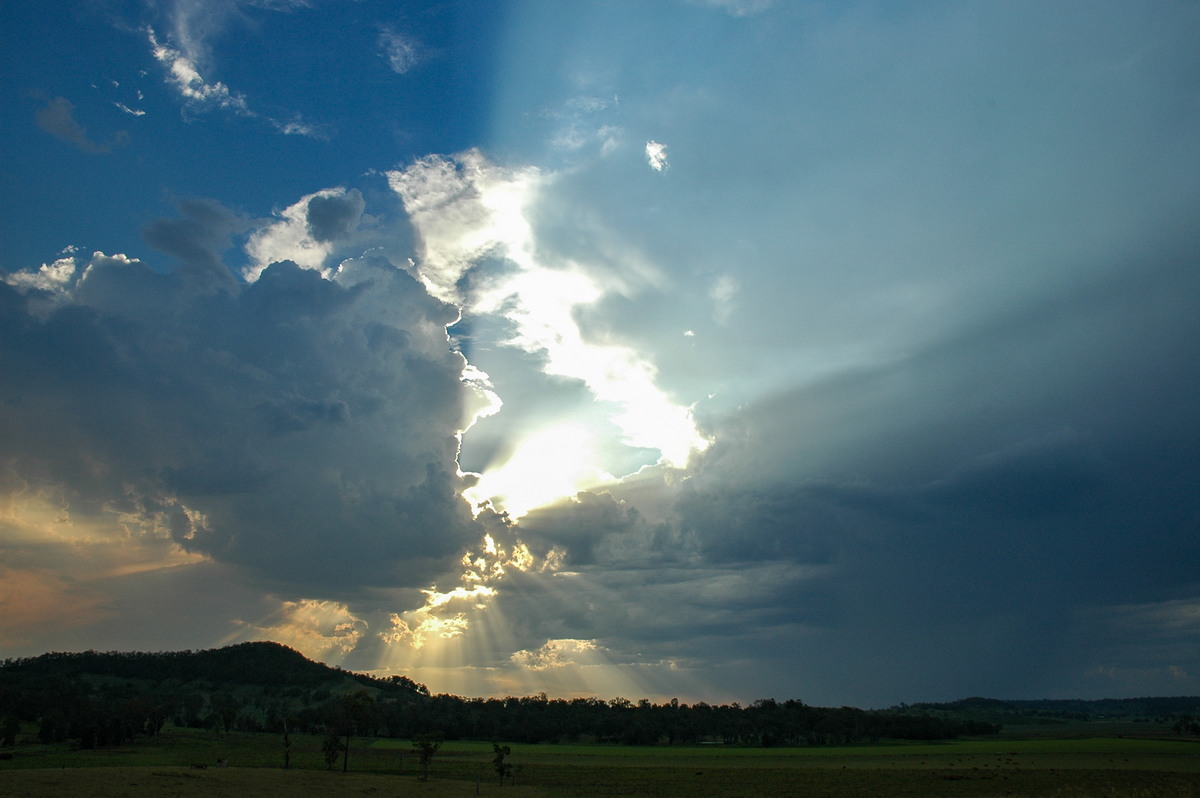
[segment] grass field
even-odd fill
[[[0,762],[0,794],[6,798],[85,795],[107,798],[147,795],[203,798],[252,795],[325,796],[450,796],[489,795],[562,797],[567,796],[804,796],[808,798],[838,798],[845,796],[946,796],[1080,798],[1200,798],[1200,744],[1187,740],[1092,737],[1067,739],[995,739],[926,744],[818,748],[636,747],[588,745],[513,745],[510,760],[516,767],[515,784],[500,787],[491,768],[491,744],[447,742],[437,756],[428,782],[418,779],[419,767],[408,741],[356,739],[350,750],[349,773],[327,772],[317,737],[293,736],[292,770],[282,770],[283,747],[279,735],[229,734],[170,729],[159,739],[124,748],[93,751],[34,746],[16,749],[13,759]],[[229,761],[228,768],[214,767],[219,758]]]

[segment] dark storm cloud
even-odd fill
[[[872,704],[970,694],[1033,696],[1087,690],[1093,696],[1142,682],[1194,691],[1199,668],[1186,615],[1200,591],[1195,574],[1200,558],[1200,404],[1200,322],[1193,310],[1200,298],[1195,258],[1183,255],[1128,264],[1045,293],[1038,301],[1002,308],[905,358],[841,375],[744,409],[712,427],[716,442],[677,486],[661,489],[674,500],[674,513],[653,522],[637,510],[644,497],[582,494],[572,503],[532,512],[518,529],[534,547],[562,546],[570,575],[522,577],[550,581],[540,610],[536,601],[506,610],[540,632],[557,637],[595,637],[611,650],[685,658],[698,667],[731,668],[730,646],[757,661],[766,694],[837,698],[851,693]],[[1130,619],[1153,618],[1163,645],[1135,646]]]
[[[232,283],[232,276],[221,260],[221,253],[229,249],[231,235],[246,229],[248,223],[215,201],[203,199],[187,199],[176,203],[182,219],[157,219],[143,227],[143,237],[154,247],[176,257],[182,262],[186,273],[206,276],[215,282]]]
[[[448,346],[444,327],[456,318],[456,310],[430,297],[410,276],[382,260],[347,260],[333,281],[289,263],[275,263],[252,285],[225,283],[222,291],[192,280],[190,266],[216,270],[212,255],[228,217],[201,203],[183,207],[188,217],[177,224],[152,224],[147,236],[179,255],[186,265],[171,274],[157,274],[135,260],[95,255],[58,293],[0,283],[3,389],[0,434],[8,467],[30,484],[59,486],[73,518],[118,517],[160,530],[185,549],[246,566],[285,585],[349,589],[366,584],[417,585],[443,570],[478,533],[460,491],[455,455],[468,408],[461,377],[464,360]]]
[[[902,689],[933,692],[936,672],[947,678],[971,662],[978,690],[1035,693],[1071,682],[1067,671],[1108,655],[1099,641],[1077,634],[1081,608],[1194,599],[1197,593],[1200,458],[1200,373],[1200,323],[1192,309],[1200,296],[1194,257],[1177,257],[1157,265],[1143,262],[985,321],[910,358],[798,391],[746,411],[718,442],[680,503],[681,521],[706,556],[720,562],[787,560],[828,566],[829,579],[819,587],[835,610],[828,632],[839,639],[849,662],[886,653],[915,662],[936,638],[958,647],[961,661],[912,673]],[[1194,655],[1158,666],[1200,667]]]

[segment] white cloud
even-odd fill
[[[689,409],[674,402],[656,384],[656,368],[646,357],[629,347],[588,341],[575,314],[616,290],[630,290],[630,283],[606,264],[571,261],[544,262],[530,218],[542,191],[555,177],[533,170],[512,170],[494,166],[475,150],[455,158],[429,157],[387,175],[392,188],[402,197],[420,241],[418,273],[432,294],[459,304],[468,320],[477,317],[503,318],[513,331],[504,343],[538,357],[543,374],[582,381],[596,401],[578,412],[589,414],[604,412],[618,431],[620,442],[596,443],[596,449],[617,445],[658,450],[663,460],[682,465],[693,450],[706,448],[707,442],[698,432]],[[518,499],[514,492],[519,485],[555,485],[569,493],[594,485],[607,474],[594,462],[591,445],[569,451],[560,446],[552,459],[508,457],[513,472],[506,473],[507,464],[489,468],[471,495],[480,500],[490,498],[489,489],[509,493],[514,510],[545,499],[544,491]],[[485,259],[499,260],[507,266],[480,273],[472,271]],[[535,441],[536,429],[518,449]],[[564,475],[573,475],[570,486],[562,487]]]
[[[159,42],[153,28],[146,27],[146,33],[151,45],[152,55],[168,69],[167,80],[189,104],[203,110],[211,107],[227,109],[246,116],[255,116],[248,107],[245,97],[239,93],[231,91],[223,82],[208,83],[201,75],[194,61],[179,50]]]
[[[669,167],[669,164],[666,151],[667,146],[656,141],[650,140],[645,144],[645,152],[648,163],[655,171],[663,171]]]
[[[359,192],[348,193],[344,188],[333,188],[307,195],[278,213],[280,219],[253,232],[245,245],[245,249],[252,262],[243,275],[249,281],[255,281],[272,262],[291,261],[304,268],[324,273],[328,267],[327,261],[334,248],[334,239],[342,236],[331,234],[338,223],[330,218],[328,225],[319,211],[316,228],[312,223],[312,203],[317,202],[318,208],[343,209],[351,213],[340,222],[347,234],[357,222],[362,212],[362,198]]]
[[[61,295],[72,283],[78,271],[76,260],[72,251],[62,253],[63,256],[48,264],[42,264],[37,271],[29,271],[7,272],[0,275],[0,279],[15,287],[45,291],[53,295]]]

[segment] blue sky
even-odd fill
[[[0,264],[0,576],[4,581],[0,655],[69,649],[196,648],[269,637],[349,668],[405,673],[437,690],[473,695],[527,693],[750,701],[765,696],[864,706],[961,698],[1194,694],[1200,690],[1198,263],[1200,190],[1200,11],[1191,3],[829,3],[770,0],[383,3],[366,0],[89,0],[51,14],[34,2],[4,2]]]

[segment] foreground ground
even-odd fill
[[[349,773],[326,770],[317,738],[296,736],[292,750],[292,770],[281,769],[283,749],[279,735],[219,734],[169,729],[160,739],[125,748],[91,752],[32,746],[16,750],[12,760],[0,761],[0,795],[14,798],[74,795],[105,797],[152,795],[205,798],[282,794],[299,798],[311,796],[467,796],[471,795],[542,796],[799,796],[823,798],[846,796],[915,796],[1170,798],[1200,798],[1200,744],[1189,740],[1092,737],[1069,739],[996,739],[929,744],[790,749],[729,748],[717,746],[639,748],[577,745],[513,746],[510,762],[516,766],[515,783],[499,785],[491,766],[492,748],[487,743],[447,743],[437,755],[428,781],[420,781],[418,763],[407,741],[362,739],[351,744]],[[215,767],[224,758],[230,767]]]

